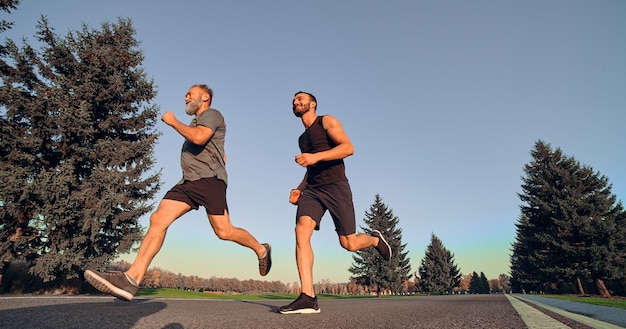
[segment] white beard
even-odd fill
[[[198,110],[201,106],[201,102],[197,100],[193,100],[186,104],[185,111],[188,115],[194,115]]]

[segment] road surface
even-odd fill
[[[305,315],[283,315],[276,312],[278,308],[291,300],[262,300],[258,301],[138,298],[129,303],[110,297],[65,296],[61,297],[0,297],[0,328],[117,328],[166,328],[170,329],[187,328],[261,328],[266,329],[283,328],[287,329],[328,328],[479,328],[483,329],[528,328],[573,328],[577,329],[600,328],[623,328],[626,324],[626,311],[610,309],[600,318],[588,312],[585,316],[563,311],[563,307],[550,306],[542,303],[545,299],[530,300],[524,296],[500,295],[456,295],[446,296],[352,299],[319,299],[321,313]],[[540,303],[539,310],[534,303]]]

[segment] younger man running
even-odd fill
[[[317,116],[316,111],[317,101],[312,94],[300,91],[295,94],[293,101],[293,113],[302,120],[305,131],[299,138],[300,154],[295,157],[295,161],[301,166],[307,168],[304,179],[298,188],[291,191],[289,201],[297,205],[296,226],[296,260],[302,288],[301,295],[293,302],[278,309],[281,314],[308,313],[319,313],[320,309],[314,292],[312,273],[314,255],[310,240],[314,230],[319,230],[321,220],[326,210],[330,212],[342,247],[347,250],[353,252],[369,247],[375,247],[385,261],[392,257],[391,248],[380,231],[374,230],[371,235],[363,234],[356,234],[356,223],[351,191],[345,172],[345,168],[343,159],[353,154],[354,150],[353,146],[338,120],[330,115]]]

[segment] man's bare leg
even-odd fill
[[[263,256],[266,251],[266,248],[256,240],[256,238],[247,231],[241,228],[233,226],[231,222],[227,211],[225,210],[223,215],[208,215],[209,221],[214,230],[215,233],[220,239],[237,243],[245,247],[252,249],[257,255],[259,257]]]
[[[347,235],[339,235],[339,240],[342,247],[347,250],[353,252],[377,245],[379,241],[379,239],[370,235],[361,233],[357,234],[353,234]]]
[[[310,217],[304,216],[299,218],[295,228],[296,234],[296,258],[297,266],[301,283],[301,292],[302,292],[311,297],[315,297],[315,294],[313,286],[313,275],[312,275],[314,259],[314,255],[311,243],[311,238],[317,223]]]
[[[190,206],[182,202],[164,199],[161,202],[156,212],[151,215],[150,220],[150,226],[140,246],[139,252],[130,269],[126,272],[113,271],[99,272],[90,269],[86,269],[84,273],[85,279],[94,287],[102,292],[119,298],[123,300],[129,301],[133,299],[145,274],[149,265],[162,246],[168,226],[185,213],[190,210]]]
[[[129,276],[137,283],[140,283],[154,257],[159,251],[163,244],[166,234],[168,228],[173,222],[191,209],[189,205],[183,202],[167,199],[163,199],[160,203],[155,213],[151,215],[149,228],[140,246],[138,254],[135,260],[126,273]]]

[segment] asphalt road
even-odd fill
[[[320,299],[321,314],[304,315],[284,315],[277,313],[278,307],[291,301],[286,300],[237,301],[229,300],[151,299],[136,299],[131,302],[125,302],[109,297],[0,297],[0,328],[173,328],[292,328],[296,329],[319,328],[478,328],[486,329],[523,328],[623,328],[608,323],[606,317],[600,321],[590,312],[578,319],[555,312],[557,308],[549,305],[550,310],[537,310],[534,305],[509,295],[464,295],[460,296],[443,296],[367,299]],[[609,310],[609,322],[611,313],[626,316],[626,311]]]

